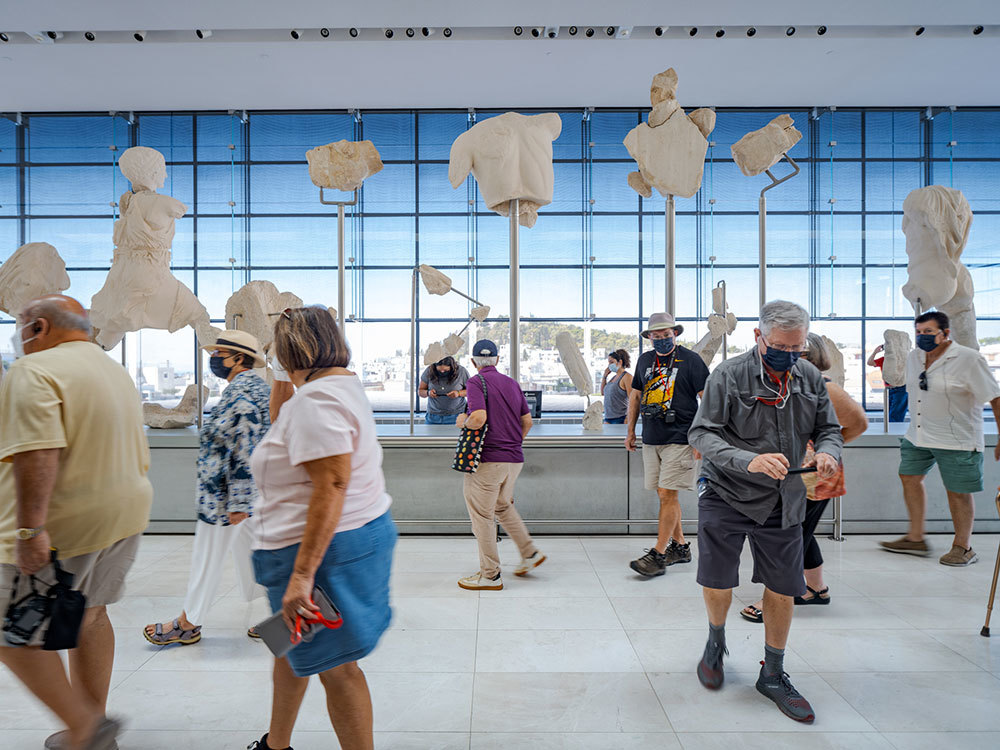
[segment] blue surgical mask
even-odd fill
[[[763,362],[771,369],[776,372],[786,372],[791,369],[801,356],[801,352],[791,352],[779,350],[769,346],[765,339],[766,350],[762,358]]]
[[[936,341],[937,334],[916,334],[916,346],[920,349],[926,352],[932,352],[938,345]]]
[[[672,351],[675,345],[673,337],[662,339],[655,339],[651,340],[655,352],[660,355],[667,355]]]
[[[209,367],[212,374],[221,379],[228,379],[234,367],[224,365],[226,357],[222,356],[211,356],[209,362]]]
[[[609,371],[613,373],[617,373],[619,369],[619,367],[617,363],[613,363],[609,364]]]

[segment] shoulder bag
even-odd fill
[[[474,430],[463,426],[458,442],[452,468],[457,471],[465,473],[475,473],[480,463],[484,442],[488,429],[488,422],[481,427]],[[487,414],[488,414],[488,399],[486,379],[480,374],[478,378],[482,387]]]

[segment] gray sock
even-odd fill
[[[725,624],[719,625],[717,626],[710,623],[709,642],[712,643],[717,643],[725,647],[726,642],[725,631]]]
[[[770,676],[783,673],[783,665],[784,649],[777,649],[765,644],[765,659],[763,669],[765,675]]]

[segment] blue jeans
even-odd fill
[[[625,417],[619,417],[617,418],[608,418],[604,420],[604,423],[609,424],[625,424]]]
[[[456,424],[458,414],[437,414],[426,412],[425,415],[425,423],[435,425],[452,425]]]
[[[888,396],[889,422],[904,422],[908,408],[908,394],[905,385],[889,387]]]

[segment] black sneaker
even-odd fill
[[[722,687],[724,680],[723,657],[729,654],[728,650],[722,642],[710,640],[707,643],[701,660],[697,668],[697,675],[702,685],[711,690],[717,690]]]
[[[254,741],[249,745],[247,746],[247,750],[277,750],[270,747],[267,742],[268,734],[266,734],[259,740]],[[293,750],[290,746],[285,750]]]
[[[669,566],[680,563],[690,563],[692,559],[690,543],[681,545],[671,538],[669,543],[665,552],[665,565]]]
[[[781,712],[793,720],[809,724],[813,723],[815,716],[813,709],[809,703],[792,685],[788,674],[783,672],[779,674],[765,675],[763,667],[755,687],[761,694],[775,702]]]
[[[665,555],[654,548],[646,551],[644,555],[637,559],[629,563],[631,569],[643,576],[652,577],[663,575],[665,573],[667,564]]]

